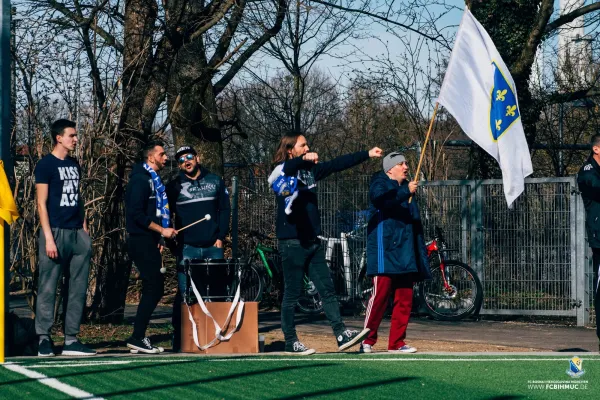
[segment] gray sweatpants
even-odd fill
[[[50,335],[50,331],[53,324],[54,311],[58,281],[64,271],[68,268],[70,278],[69,279],[68,299],[64,330],[65,335],[74,336],[79,333],[88,284],[89,266],[91,255],[91,237],[82,229],[75,230],[69,229],[51,228],[58,252],[58,259],[50,259],[46,253],[46,241],[42,230],[40,230],[39,243],[39,269],[38,294],[36,308],[35,327],[37,335]]]

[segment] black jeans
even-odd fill
[[[600,248],[592,248],[593,254],[593,259],[594,279],[593,283],[594,297],[594,304],[597,330],[597,335],[600,340],[600,293],[598,293],[599,285],[600,261]]]
[[[282,330],[286,344],[291,344],[297,340],[294,317],[296,304],[302,292],[304,283],[303,276],[307,268],[309,276],[321,297],[325,314],[330,323],[335,335],[339,336],[346,328],[342,320],[339,306],[330,272],[325,260],[324,251],[320,241],[304,242],[295,239],[279,240],[279,249],[282,256],[282,260],[284,283],[284,292],[281,309]]]
[[[142,292],[134,323],[134,328],[132,336],[137,339],[142,339],[145,337],[147,328],[152,315],[158,303],[163,295],[164,287],[164,276],[160,271],[162,264],[161,254],[158,247],[158,243],[151,237],[147,236],[130,236],[128,240],[128,253],[130,258],[135,264],[140,273],[142,284]]]

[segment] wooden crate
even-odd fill
[[[188,308],[187,304],[182,304],[181,310],[182,314],[181,339],[181,352],[186,353],[215,354],[259,353],[258,334],[258,302],[245,302],[244,307],[243,315],[238,329],[228,341],[220,342],[209,348],[203,351],[196,346],[193,339],[192,323],[189,319]],[[215,331],[214,322],[204,314],[198,304],[190,306],[197,328],[199,344],[202,346],[213,340]],[[218,323],[222,326],[226,318],[231,306],[231,302],[207,302],[206,307]],[[228,327],[223,330],[229,333],[229,328],[234,326],[237,313],[236,309]]]

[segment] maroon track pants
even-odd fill
[[[377,332],[386,310],[391,295],[393,295],[393,307],[389,338],[388,349],[393,350],[398,349],[405,344],[406,331],[412,307],[413,291],[413,281],[407,281],[405,277],[401,275],[393,276],[375,276],[373,279],[373,291],[367,307],[365,319],[365,328],[369,328],[370,332],[364,342],[365,344],[374,345],[377,341]]]

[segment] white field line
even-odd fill
[[[313,362],[322,361],[335,361],[342,362],[351,361],[399,362],[480,362],[503,362],[526,361],[556,361],[565,362],[570,360],[570,358],[484,358],[459,358],[443,359],[421,358],[371,358],[312,358],[308,358],[304,356],[299,356],[291,358],[253,359],[206,359],[210,362],[268,362],[291,361],[309,361]],[[580,357],[585,361],[600,361],[600,358],[588,358]]]
[[[162,363],[185,362],[190,362],[196,360],[182,359],[146,359],[142,360],[114,360],[110,361],[106,360],[102,361],[84,360],[72,360],[66,361],[46,362],[35,364],[24,365],[27,369],[50,368],[63,368],[74,367],[93,366],[116,365],[121,365],[143,363]],[[15,362],[9,363],[14,365],[23,362]]]
[[[27,365],[27,369],[51,368],[64,368],[75,367],[94,366],[117,365],[131,364],[131,361],[109,361],[111,362],[94,363],[90,362],[76,363],[52,364],[47,363]]]
[[[93,394],[86,392],[77,388],[61,382],[54,378],[50,378],[40,373],[33,371],[31,371],[19,365],[11,364],[4,364],[3,366],[7,369],[33,379],[37,379],[38,382],[66,394],[71,397],[79,399],[98,400],[104,400],[103,398],[94,396]]]

